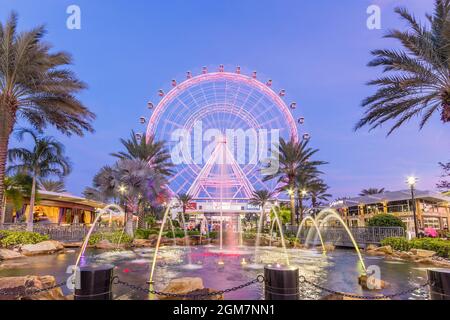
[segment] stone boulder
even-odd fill
[[[377,248],[379,247],[373,244],[368,244],[370,245],[367,245],[365,249],[367,251],[371,251],[379,249]]]
[[[82,247],[83,243],[84,242],[64,242],[61,244],[65,247],[63,248],[78,248]]]
[[[11,250],[5,249],[1,249],[0,247],[0,260],[9,260],[16,259],[24,257],[21,253]]]
[[[138,247],[151,247],[153,245],[153,241],[148,239],[134,239],[133,242],[133,246]]]
[[[60,242],[52,240],[47,240],[49,241],[44,241],[36,244],[32,244],[22,245],[20,248],[22,254],[26,256],[29,256],[45,254],[51,254],[55,253],[64,249],[64,247]]]
[[[358,277],[358,283],[363,289],[368,290],[380,290],[384,289],[389,286],[389,283],[383,280],[379,279],[377,279],[372,276],[362,275]]]
[[[325,243],[324,245],[325,249],[327,252],[331,252],[335,250],[335,246],[333,244],[329,243]]]
[[[388,255],[392,255],[394,251],[393,251],[392,247],[388,245],[389,246],[385,246],[379,247],[373,250],[370,250],[367,252],[368,254],[377,255],[376,253],[379,253],[379,255]]]
[[[419,258],[430,258],[436,255],[436,252],[428,250],[420,249],[411,249],[410,252]]]
[[[183,300],[224,300],[224,296],[223,294],[207,296],[200,296],[196,297],[195,295],[199,295],[208,294],[213,292],[217,292],[219,290],[215,290],[210,288],[205,288],[196,290],[189,292],[194,296],[191,298],[183,298]]]
[[[107,250],[111,250],[117,248],[108,240],[102,240],[95,244],[95,248],[98,249]]]
[[[198,277],[185,277],[171,280],[167,286],[161,292],[176,294],[189,294],[196,295],[218,291],[208,288],[204,288],[202,279]],[[158,299],[163,300],[223,300],[223,294],[218,296],[188,297],[176,297],[158,296]]]
[[[25,291],[31,292],[35,290],[47,288],[55,285],[57,280],[52,276],[23,276],[19,277],[0,277],[0,292],[11,294],[9,295],[0,295],[0,300],[66,300],[62,292],[61,288],[55,288],[35,295],[25,296]]]

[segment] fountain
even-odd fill
[[[310,216],[306,216],[301,222],[298,229],[296,236],[296,238],[300,240],[299,235],[300,237],[301,231],[307,221],[311,221],[319,236],[323,251],[323,254],[326,254],[326,250],[322,236],[319,228],[315,220],[315,219]],[[306,246],[306,242],[305,240],[305,244]]]
[[[339,214],[334,210],[329,208],[321,211],[317,216],[315,220],[316,224],[319,222],[319,228],[325,225],[330,219],[334,219],[338,220],[348,235],[355,249],[364,272],[366,272],[366,268],[364,260],[363,260],[361,252],[357,243],[353,235],[345,222]],[[307,237],[306,242],[308,242],[312,236],[311,229]]]
[[[270,241],[269,243],[271,247],[273,229],[276,223],[280,232],[281,243],[284,252],[286,265],[290,264],[284,237],[282,225],[279,216],[279,206],[273,206],[270,211],[273,212],[275,218],[272,222],[272,225],[270,231]],[[259,268],[263,266],[258,264],[260,259],[259,257],[259,253],[260,241],[262,225],[262,214],[258,223],[258,230],[255,244],[254,263],[248,266],[250,268]]]
[[[84,240],[79,254],[76,261],[75,265],[75,269],[78,268],[80,262],[85,252],[91,236],[98,222],[104,214],[109,214],[109,220],[110,218],[109,224],[111,224],[112,217],[114,211],[111,209],[115,209],[119,211],[119,214],[124,216],[125,218],[125,213],[121,207],[115,204],[111,204],[106,206],[102,209],[99,209],[97,215],[88,232]],[[123,235],[123,231],[122,229],[122,233]],[[120,241],[119,239],[119,243],[120,245]]]

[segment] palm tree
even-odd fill
[[[261,208],[261,217],[260,219],[261,227],[263,227],[266,220],[265,217],[265,206],[274,195],[274,192],[271,192],[267,190],[256,190],[258,191],[253,191],[252,198],[251,198],[249,203],[253,205],[260,206]]]
[[[309,140],[305,140],[298,142],[291,140],[287,142],[281,138],[278,150],[274,150],[272,157],[271,163],[278,162],[279,166],[278,172],[272,175],[268,175],[264,177],[265,181],[273,179],[277,179],[278,183],[281,184],[280,190],[288,192],[290,198],[291,214],[291,225],[295,225],[295,199],[297,184],[296,179],[300,172],[308,168],[312,168],[325,163],[322,161],[312,161],[311,157],[320,150],[308,147]]]
[[[6,203],[8,199],[13,205],[16,211],[23,209],[24,198],[31,194],[32,183],[32,179],[29,175],[21,174],[17,174],[5,178],[5,190],[1,215],[0,224],[4,224],[5,220],[6,210]]]
[[[85,131],[93,131],[91,121],[96,117],[74,96],[87,86],[76,78],[75,74],[66,67],[72,63],[71,57],[65,52],[49,52],[53,48],[46,42],[42,42],[45,31],[44,26],[39,26],[29,31],[17,33],[17,15],[13,12],[5,24],[0,23],[0,202],[3,198],[6,162],[9,139],[18,118],[26,120],[36,129],[41,130],[50,124],[66,135],[76,134],[82,136]]]
[[[38,189],[42,190],[43,191],[54,192],[59,193],[63,193],[67,192],[64,181],[62,180],[58,180],[44,179],[40,178],[38,182]]]
[[[308,195],[312,192],[317,188],[318,181],[322,181],[318,177],[322,172],[318,170],[318,166],[327,163],[322,161],[315,161],[314,165],[310,163],[306,163],[298,173],[296,177],[299,213],[297,223],[303,220],[303,213],[304,211],[303,200],[307,200]]]
[[[126,219],[126,229],[128,234],[133,235],[132,221],[133,213],[137,213],[140,221],[144,222],[144,206],[146,203],[155,204],[161,199],[166,198],[166,189],[165,191],[166,180],[158,173],[148,165],[146,161],[127,159],[117,161],[113,166],[104,166],[97,175],[93,178],[93,187],[86,188],[84,195],[89,198],[99,200],[105,202],[111,199],[118,200],[125,207]]]
[[[369,189],[364,189],[358,194],[361,196],[373,195],[380,194],[385,192],[385,188],[378,189],[376,188],[367,188]]]
[[[430,27],[421,23],[407,10],[401,7],[395,10],[409,25],[410,29],[406,31],[392,30],[384,37],[399,40],[404,50],[376,50],[371,53],[376,57],[368,64],[372,67],[383,66],[383,72],[389,74],[367,84],[379,87],[375,94],[365,99],[362,104],[366,109],[365,116],[355,125],[355,130],[367,125],[372,129],[380,126],[391,119],[396,121],[388,133],[388,135],[415,116],[421,116],[420,129],[425,125],[436,111],[441,113],[441,120],[445,123],[450,121],[450,0],[435,0],[435,9],[433,15],[427,15]]]
[[[177,198],[180,204],[181,204],[182,210],[183,219],[182,220],[184,223],[186,211],[189,204],[192,200],[193,199],[191,195],[182,193],[178,194],[177,193]]]
[[[125,148],[125,152],[112,153],[111,155],[120,159],[135,159],[145,161],[157,172],[166,177],[174,173],[171,169],[172,165],[170,161],[170,155],[165,148],[165,143],[161,141],[156,142],[153,136],[148,137],[144,134],[140,140],[136,136],[135,132],[132,131],[130,139],[126,140],[124,139],[120,139],[121,143]]]
[[[328,201],[332,196],[331,194],[327,193],[329,188],[329,186],[321,179],[315,179],[311,184],[309,189],[309,193],[311,200],[311,205],[313,209],[319,205],[320,205],[321,201]]]
[[[32,177],[32,188],[31,192],[29,214],[27,224],[27,230],[32,232],[34,216],[33,214],[36,195],[36,184],[38,179],[47,177],[51,175],[57,176],[61,178],[69,174],[71,170],[71,166],[68,159],[64,155],[64,146],[52,137],[45,136],[41,136],[29,129],[21,129],[17,131],[17,137],[18,141],[22,141],[25,135],[30,135],[34,143],[33,149],[29,150],[24,148],[13,148],[8,151],[8,160],[13,164],[8,167],[8,172],[27,174]]]

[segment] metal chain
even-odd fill
[[[185,294],[180,294],[163,292],[154,290],[152,290],[135,285],[122,281],[118,277],[114,277],[112,283],[122,285],[127,287],[135,291],[143,292],[143,293],[169,297],[187,298],[191,298],[193,299],[203,297],[207,297],[220,295],[231,292],[239,290],[252,285],[256,283],[260,283],[264,282],[264,275],[258,275],[256,279],[250,281],[240,285],[230,288],[218,291],[211,292],[205,293],[195,293],[195,291],[190,292]]]
[[[427,286],[431,284],[429,281],[416,287],[401,291],[397,293],[389,294],[384,294],[376,296],[369,296],[350,294],[345,293],[326,288],[307,280],[303,275],[299,277],[300,283],[308,284],[316,288],[329,293],[339,295],[339,296],[352,298],[368,300],[379,300],[397,297],[411,293],[417,290]]]
[[[3,296],[14,296],[20,298],[27,297],[39,294],[45,292],[50,291],[54,289],[59,288],[67,284],[67,281],[66,281],[59,283],[55,284],[55,285],[40,289],[35,289],[32,287],[27,287],[17,292],[13,292],[2,290],[0,290],[0,295]]]

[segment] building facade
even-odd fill
[[[414,231],[414,222],[411,190],[399,190],[401,191],[386,192],[373,195],[362,196],[346,199],[332,205],[338,210],[349,226],[354,227],[361,227],[366,226],[367,221],[374,216],[381,213],[387,214],[391,214],[400,218],[406,225],[408,231]],[[448,230],[450,219],[450,197],[431,191],[427,191],[415,190],[415,203],[418,228],[423,229],[429,227],[439,230]]]
[[[95,212],[97,208],[102,208],[106,205],[102,203],[90,200],[67,193],[60,193],[44,191],[39,191],[36,203],[33,210],[34,214],[34,220],[36,223],[57,224],[63,225],[66,224],[90,224],[95,217]],[[25,199],[25,202],[23,206],[20,210],[16,210],[12,205],[13,204],[7,202],[5,218],[5,223],[16,223],[25,222],[29,214],[29,199]]]

